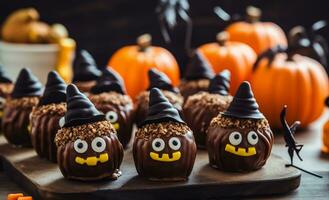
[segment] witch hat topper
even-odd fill
[[[94,94],[98,94],[106,92],[111,92],[111,91],[119,93],[124,95],[126,92],[123,80],[121,76],[115,71],[112,69],[107,68],[103,70],[102,75],[98,80],[95,86],[92,87],[90,92]]]
[[[259,111],[259,107],[258,105],[251,89],[250,83],[246,81],[245,81],[240,84],[240,85],[230,105],[226,111],[221,114],[228,117],[244,119],[263,119],[265,118],[263,114]]]
[[[147,124],[157,123],[166,122],[176,122],[185,124],[185,123],[181,118],[178,111],[168,100],[162,93],[158,88],[153,88],[150,90],[148,115],[146,118],[139,126],[140,127]]]
[[[101,71],[98,69],[94,59],[89,52],[85,50],[81,50],[77,55],[76,59],[74,60],[73,67],[73,82],[84,81],[91,81],[95,80],[101,76]]]
[[[66,88],[67,86],[64,81],[56,71],[52,71],[48,73],[48,76],[46,86],[43,95],[40,100],[39,105],[46,105],[54,103],[55,104],[66,102]]]
[[[67,111],[64,118],[64,123],[63,127],[68,127],[77,126],[85,124],[92,123],[105,120],[105,116],[97,110],[90,100],[82,93],[78,90],[78,88],[73,84],[71,84],[67,86],[66,94],[67,92],[67,101],[66,99],[67,107]]]
[[[3,72],[3,68],[0,64],[0,83],[12,83],[12,80],[8,77],[6,75],[4,71]]]
[[[225,96],[229,95],[230,82],[230,78],[231,74],[229,70],[223,70],[223,71],[216,75],[215,76],[215,77],[211,79],[208,89],[209,93],[215,94],[219,94],[223,96]]]
[[[178,89],[173,86],[171,81],[165,73],[161,72],[155,68],[151,68],[148,72],[149,84],[150,82],[148,90],[149,90],[152,88],[157,88],[163,90],[172,91],[170,92],[178,93]]]
[[[37,96],[41,96],[42,92],[42,85],[37,78],[33,75],[29,69],[25,68],[23,68],[20,72],[16,81],[15,84],[13,91],[11,94],[12,99],[13,98],[32,97]]]
[[[199,50],[195,51],[193,56],[190,61],[190,62],[187,66],[185,74],[185,79],[188,80],[206,79],[210,79],[213,78],[214,74],[212,68],[209,63],[205,58]]]

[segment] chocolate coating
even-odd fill
[[[59,124],[59,120],[65,115],[66,109],[66,103],[60,103],[58,104],[49,104],[35,107],[31,114],[31,133],[30,133],[32,145],[36,151],[39,156],[53,162],[57,162],[57,149],[56,145],[54,141],[56,133],[60,128]]]
[[[241,124],[246,124],[243,126],[234,126],[235,121],[240,119],[231,119],[223,116],[219,125],[214,119],[208,130],[206,142],[209,158],[209,162],[212,167],[225,171],[238,172],[256,170],[264,166],[267,160],[270,155],[273,143],[273,134],[266,120],[244,120]],[[223,123],[227,127],[222,127]]]
[[[187,81],[189,80],[183,80],[181,81],[179,86],[178,87],[180,91],[183,96],[185,101],[186,101],[189,96],[196,94],[199,92],[204,91],[208,91],[209,86],[210,82],[210,80],[208,79],[200,79],[198,80],[193,80]]]
[[[53,71],[52,71],[48,73],[48,76],[46,85],[45,90],[42,97],[40,99],[39,105],[45,105],[53,103],[56,104],[64,102],[66,102],[66,85],[64,81],[59,75],[57,72]]]
[[[133,123],[133,105],[132,101],[128,95],[124,95],[114,92],[105,92],[100,94],[89,94],[89,98],[94,104],[97,109],[105,114],[107,120],[111,122],[116,130],[119,140],[125,149],[131,140]]]
[[[175,93],[179,93],[179,90],[173,86],[171,81],[165,73],[159,71],[155,68],[153,68],[148,71],[149,82],[150,82],[148,90],[150,90],[153,88],[158,88],[158,89],[170,91]]]
[[[11,97],[14,98],[30,97],[41,96],[42,92],[42,85],[37,78],[33,75],[29,69],[25,68],[23,68],[20,72],[16,81],[15,84],[14,88],[11,94]]]

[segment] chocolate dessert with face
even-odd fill
[[[184,105],[183,109],[183,113],[186,122],[193,132],[198,148],[205,148],[206,131],[212,119],[218,115],[221,112],[227,109],[229,105],[233,98],[229,95],[230,73],[228,70],[225,70],[215,76],[210,82],[207,93],[203,91],[188,97]]]
[[[182,110],[183,98],[180,94],[178,89],[173,86],[170,79],[167,76],[167,75],[162,72],[161,72],[154,68],[153,68],[148,71],[149,83],[149,87],[147,91],[144,91],[140,93],[137,97],[135,107],[134,121],[135,121],[137,125],[141,124],[146,118],[147,116],[149,105],[149,90],[152,88],[157,88],[161,90],[163,94],[176,109],[181,113]]]
[[[126,93],[123,81],[119,74],[112,69],[105,69],[102,74],[96,85],[92,87],[90,93],[88,97],[94,104],[97,109],[105,114],[106,119],[110,121],[116,130],[119,139],[124,148],[127,146],[131,138],[133,121],[132,117],[133,111],[133,103],[130,97]]]
[[[141,176],[151,180],[162,181],[177,181],[186,180],[192,171],[196,155],[196,146],[192,132],[182,119],[177,111],[159,89],[153,88],[150,92],[149,111],[146,119],[142,122],[138,128],[134,142],[133,149],[134,162],[138,173]]]
[[[243,82],[240,86],[230,105],[226,111],[221,113],[212,120],[207,132],[206,144],[209,156],[209,161],[211,166],[220,170],[236,172],[256,170],[264,166],[269,156],[270,156],[274,138],[268,122],[260,111],[257,103],[254,97],[249,82]]]
[[[30,119],[31,129],[31,137],[32,145],[38,154],[41,158],[45,158],[53,162],[57,162],[57,148],[54,139],[57,132],[60,127],[59,125],[59,121],[64,115],[66,111],[66,85],[62,78],[55,71],[51,71],[48,75],[46,86],[43,95],[40,99],[38,106],[34,107],[32,111]]]
[[[95,61],[89,52],[85,50],[81,50],[77,55],[74,61],[73,66],[73,78],[72,82],[78,87],[80,91],[85,92],[89,92],[91,88],[95,85],[97,80],[101,75],[101,71],[98,69]]]
[[[188,65],[187,65],[184,77],[179,86],[180,91],[186,101],[187,97],[197,93],[201,91],[207,91],[209,86],[210,79],[212,79],[214,75],[212,68],[209,63],[205,58],[200,51],[195,51],[195,52]]]
[[[65,178],[86,181],[108,178],[116,179],[121,173],[119,170],[123,157],[123,148],[116,135],[116,131],[110,122],[106,119],[105,115],[98,111],[88,98],[84,94],[79,91],[75,85],[72,84],[68,86],[66,91],[67,95],[67,111],[64,117],[60,121],[60,125],[63,127],[56,133],[55,142],[57,146],[57,159],[59,167]]]
[[[0,125],[3,115],[3,111],[7,96],[8,97],[9,97],[11,92],[12,92],[13,86],[12,80],[6,76],[3,70],[3,68],[4,67],[0,66]],[[1,126],[0,128],[1,130]]]
[[[31,143],[29,133],[30,129],[29,124],[29,117],[33,107],[37,105],[39,101],[39,98],[42,93],[42,85],[35,76],[31,73],[29,69],[23,68],[20,72],[15,84],[12,92],[6,102],[4,108],[4,112],[2,120],[2,129],[5,136],[9,143],[14,145],[23,146],[31,146]]]

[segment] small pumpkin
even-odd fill
[[[226,30],[230,35],[230,41],[237,41],[245,43],[249,45],[258,55],[269,48],[276,46],[276,45],[287,46],[287,40],[284,32],[277,24],[270,22],[259,22],[261,15],[261,10],[255,7],[249,6],[246,10],[246,21],[242,21],[236,22],[228,26]]]
[[[149,84],[147,75],[150,68],[155,68],[165,73],[171,80],[174,86],[177,86],[179,82],[179,68],[177,62],[172,54],[167,50],[161,47],[157,46],[151,46],[151,37],[148,33],[137,38],[137,45],[126,46],[120,49],[114,53],[114,55],[110,58],[109,65],[120,74],[123,78],[127,89],[127,93],[134,99],[140,92],[146,90]]]
[[[323,101],[328,95],[329,87],[327,75],[320,63],[310,58],[293,53],[289,48],[283,48],[278,46],[267,51],[260,55],[254,66],[254,72],[251,81],[255,95],[260,105],[262,111],[270,123],[272,127],[281,127],[280,121],[278,117],[283,106],[288,105],[291,111],[287,115],[288,125],[296,121],[300,121],[302,126],[306,126],[318,118],[322,113],[324,109]]]
[[[329,120],[328,118],[323,127],[323,132],[322,139],[323,143],[322,148],[322,152],[329,154]],[[329,108],[329,95],[326,99],[325,103],[328,108]]]
[[[217,42],[202,45],[198,48],[203,54],[212,66],[215,73],[219,73],[225,69],[227,69],[231,72],[232,76],[231,81],[231,93],[235,93],[237,89],[241,82],[248,79],[252,72],[253,65],[256,60],[257,56],[253,49],[244,43],[232,41],[228,41],[230,37],[229,32],[222,32],[217,35]]]

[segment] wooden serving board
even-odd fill
[[[0,155],[4,172],[38,200],[61,200],[65,199],[76,200],[135,199],[211,199],[223,197],[242,196],[248,196],[286,193],[299,187],[301,175],[299,171],[293,168],[285,168],[285,161],[276,155],[272,155],[265,166],[261,169],[257,171],[249,173],[227,173],[219,171],[209,167],[208,162],[207,151],[199,151],[196,160],[193,171],[187,182],[152,182],[139,177],[135,169],[133,160],[131,150],[126,150],[121,170],[123,174],[118,180],[114,181],[81,182],[64,179],[57,165],[39,158],[36,154],[33,149],[13,147],[7,144],[2,136],[0,136]]]

